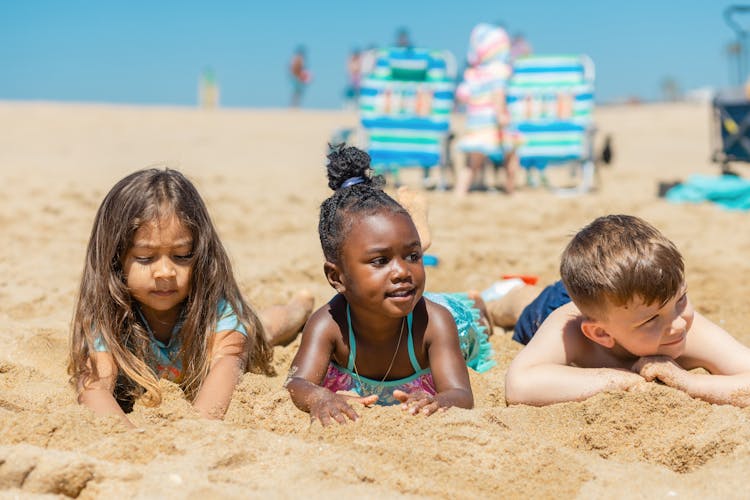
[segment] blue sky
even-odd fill
[[[212,1],[0,0],[0,100],[48,100],[179,105],[195,105],[199,75],[206,66],[213,68],[221,88],[221,105],[233,107],[286,107],[291,88],[286,73],[287,62],[297,44],[305,44],[314,79],[302,103],[309,108],[340,108],[346,79],[345,60],[351,48],[392,43],[397,28],[407,26],[416,45],[451,50],[460,62],[465,55],[470,29],[478,22],[502,22],[510,33],[522,31],[537,53],[586,53],[596,62],[597,96],[600,101],[614,101],[633,95],[648,100],[660,98],[660,84],[666,76],[675,79],[684,90],[708,86],[720,89],[734,83],[735,67],[725,54],[726,45],[737,38],[722,18],[723,9],[732,3],[719,0],[633,0],[629,1],[589,0],[572,1],[386,0],[366,1],[284,0]]]

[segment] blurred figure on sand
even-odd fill
[[[397,30],[396,35],[396,41],[395,46],[401,48],[413,48],[414,46],[409,33],[408,28],[402,27]]]
[[[509,193],[513,191],[516,172],[518,168],[510,137],[504,129],[509,119],[506,106],[506,87],[512,71],[509,59],[510,55],[510,40],[505,30],[494,25],[481,23],[472,30],[470,37],[470,46],[467,56],[468,66],[464,72],[463,79],[456,91],[457,100],[466,105],[466,124],[464,137],[460,140],[459,147],[467,156],[467,167],[458,172],[455,189],[456,196],[461,197],[465,196],[473,182],[481,173],[487,159],[497,162],[502,161],[506,168],[505,192]]]
[[[519,58],[524,57],[531,55],[533,51],[532,47],[523,34],[519,32],[514,35],[511,42],[511,47],[510,51],[511,61],[514,61]]]
[[[362,75],[362,53],[359,48],[354,48],[347,59],[347,86],[345,92],[347,106],[356,108],[359,100]]]
[[[220,92],[214,71],[209,67],[202,72],[199,85],[199,105],[203,108],[217,108],[219,105]]]
[[[289,71],[292,84],[292,88],[291,107],[295,108],[300,106],[305,87],[311,82],[312,76],[307,67],[306,56],[306,48],[303,46],[298,46],[293,55],[289,65]]]

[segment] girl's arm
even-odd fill
[[[226,413],[236,386],[245,370],[247,362],[247,353],[245,347],[247,339],[240,331],[224,331],[216,333],[210,355],[211,361],[209,372],[198,393],[193,403],[194,407],[203,417],[211,419],[222,419]]]
[[[336,421],[343,424],[349,419],[356,420],[359,416],[347,402],[353,399],[367,405],[372,404],[377,400],[377,396],[362,398],[352,398],[337,394],[321,386],[335,348],[335,332],[338,327],[331,318],[329,306],[324,306],[311,316],[304,328],[299,349],[292,362],[289,374],[285,385],[293,402],[300,410],[310,413],[311,417],[319,419],[324,426]]]
[[[128,427],[134,427],[118,404],[113,395],[116,383],[118,370],[113,357],[109,352],[93,352],[86,363],[91,374],[93,366],[97,367],[98,378],[94,378],[90,375],[82,377],[78,387],[78,402],[92,410],[98,415],[115,415],[121,418]]]
[[[634,369],[638,370],[648,380],[659,380],[667,385],[683,391],[691,396],[716,404],[730,404],[742,407],[750,406],[750,349],[738,341],[723,329],[698,313],[695,313],[693,324],[687,335],[685,353],[675,361],[665,356],[654,356],[642,358]],[[710,374],[686,371],[697,367],[706,369]]]
[[[421,393],[409,395],[401,391],[394,391],[394,396],[404,404],[404,408],[413,414],[420,413],[429,415],[442,408],[446,409],[453,406],[469,409],[473,408],[474,402],[466,362],[461,353],[455,321],[449,311],[443,307],[435,304],[428,304],[429,318],[428,328],[425,334],[425,340],[431,371],[437,392],[434,397]]]
[[[583,368],[569,365],[577,363],[582,364],[582,360],[591,359],[595,354],[580,329],[580,311],[571,303],[554,310],[539,328],[527,346],[523,348],[513,360],[506,374],[505,387],[506,403],[511,404],[523,404],[539,406],[568,401],[582,401],[600,392],[616,390],[626,390],[645,383],[643,377],[628,370],[612,368]]]

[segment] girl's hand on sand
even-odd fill
[[[344,392],[334,393],[326,390],[326,394],[318,397],[310,406],[310,413],[311,419],[317,418],[324,427],[329,425],[334,421],[343,424],[347,423],[347,418],[353,421],[357,420],[359,416],[349,404],[351,402],[359,403],[365,406],[370,406],[376,403],[378,396],[374,395],[363,397],[357,395],[349,392]]]
[[[682,380],[682,376],[687,373],[684,369],[679,366],[673,359],[667,356],[647,356],[639,359],[633,366],[633,371],[640,374],[646,381],[651,381],[658,380],[667,385],[674,388],[681,389],[683,385],[680,381]]]
[[[394,398],[401,402],[401,409],[413,415],[420,413],[428,416],[440,409],[446,409],[441,407],[439,402],[435,396],[428,394],[423,391],[419,391],[411,393],[407,393],[396,389],[393,393]]]

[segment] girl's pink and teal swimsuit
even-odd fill
[[[357,375],[354,371],[354,361],[356,357],[356,340],[352,326],[349,306],[347,305],[348,334],[350,351],[346,368],[334,362],[330,362],[322,385],[332,391],[351,391],[361,396],[378,395],[378,405],[391,405],[400,403],[393,396],[393,390],[400,390],[409,393],[421,391],[434,395],[436,391],[430,367],[422,368],[417,361],[414,349],[412,330],[412,312],[407,317],[408,336],[407,341],[409,357],[415,373],[403,379],[380,381]],[[493,353],[485,331],[485,327],[479,324],[479,311],[473,307],[473,302],[464,294],[435,294],[425,293],[425,297],[447,308],[453,316],[456,322],[461,349],[468,366],[479,372],[483,372],[494,366]]]

